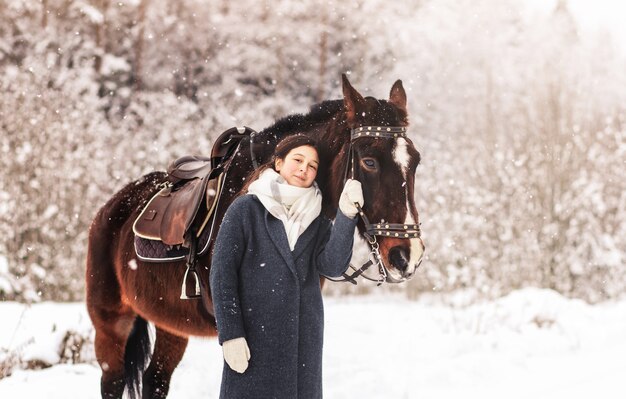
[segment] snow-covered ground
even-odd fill
[[[425,296],[415,301],[381,296],[330,298],[326,299],[326,337],[324,359],[324,388],[326,398],[503,398],[626,398],[626,300],[592,306],[576,300],[569,300],[549,290],[525,289],[495,301],[465,306],[458,297]],[[58,364],[42,370],[15,370],[11,376],[0,380],[0,398],[18,398],[82,399],[99,398],[99,369],[94,363],[61,364],[58,348],[68,330],[89,335],[90,324],[83,304],[40,304],[29,307],[14,303],[2,303],[0,307],[0,356],[17,349],[25,360]],[[214,339],[205,340],[195,339],[191,343],[183,360],[173,376],[170,398],[217,398],[222,364],[220,348]],[[81,354],[84,359],[93,359],[93,349],[89,345]]]

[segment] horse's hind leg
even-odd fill
[[[86,266],[86,303],[88,312],[95,329],[95,347],[96,357],[102,370],[101,385],[102,398],[121,398],[125,387],[124,376],[124,354],[127,340],[133,325],[136,316],[132,309],[123,303],[121,297],[121,292],[109,251],[111,239],[101,222],[100,224],[95,223],[90,230],[90,237]]]
[[[150,364],[143,377],[143,398],[148,398],[165,399],[168,393],[171,377],[174,370],[181,360],[188,344],[188,338],[179,337],[156,327],[156,339],[153,354]]]
[[[95,345],[96,358],[102,369],[101,386],[101,392],[102,398],[110,398],[121,399],[125,388],[124,369],[124,356],[126,341],[132,327],[134,318],[134,314],[121,314],[117,312],[103,311],[92,312],[92,319],[96,328]],[[98,315],[94,318],[94,314]]]

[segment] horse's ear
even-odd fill
[[[353,127],[356,120],[356,115],[364,109],[365,102],[364,98],[352,87],[346,75],[342,73],[342,86],[344,99],[344,103],[348,125]]]
[[[391,89],[390,94],[389,102],[393,104],[397,107],[405,112],[407,111],[407,99],[405,91],[402,84],[402,80],[397,80],[393,85]]]

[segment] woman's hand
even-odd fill
[[[250,358],[250,351],[245,338],[241,337],[223,342],[223,351],[224,359],[231,369],[239,373],[243,373],[248,367],[248,362]]]
[[[362,207],[364,203],[363,194],[361,184],[358,180],[348,179],[345,184],[339,200],[339,208],[343,214],[350,218],[354,218],[358,212],[357,208],[354,203],[358,203]]]

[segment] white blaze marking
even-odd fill
[[[413,238],[408,241],[410,241],[409,266],[406,271],[407,272],[412,274],[415,270],[419,261],[423,255],[424,251],[424,247],[421,238]],[[410,224],[416,224],[410,212],[407,211],[407,215],[405,223]],[[407,205],[408,208],[408,202]]]
[[[406,180],[410,158],[407,147],[409,146],[405,138],[397,138],[395,146],[393,150],[393,156],[394,160],[399,166],[405,180]]]
[[[406,217],[404,223],[405,224],[415,224],[415,220],[414,220],[413,216],[410,211],[410,206],[408,200],[408,192],[404,194],[406,194],[406,211],[407,209]]]
[[[407,179],[410,156],[408,150],[408,144],[405,138],[398,138],[396,142],[395,146],[393,150],[393,156],[394,160],[397,164],[402,172],[404,180],[402,186],[405,192],[406,210],[406,215],[405,224],[414,224],[415,222],[411,213],[409,204]]]
[[[405,191],[406,213],[405,224],[417,224],[411,212],[409,201],[408,185],[406,183],[410,158],[408,150],[408,144],[405,138],[398,138],[396,142],[393,152],[394,161],[398,164],[403,175],[405,182],[403,185]],[[416,266],[423,253],[423,245],[420,238],[412,238],[410,241],[409,267],[406,272],[410,273],[414,272]]]
[[[423,255],[424,249],[423,244],[420,238],[410,238],[410,244],[409,265],[406,271],[408,273],[412,273],[416,270],[417,263]],[[405,220],[404,224],[416,224],[412,214],[411,215],[408,199],[409,192],[406,192],[406,207],[407,211]],[[409,190],[406,187],[405,190]]]

